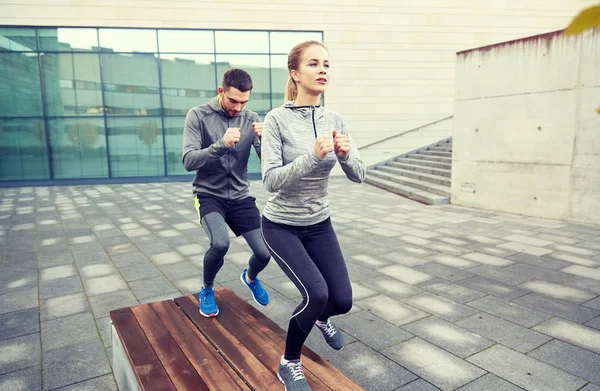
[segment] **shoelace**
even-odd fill
[[[300,363],[288,362],[287,366],[290,370],[292,375],[293,381],[297,381],[305,378],[305,377],[303,373],[302,364]]]
[[[329,337],[333,337],[336,333],[336,330],[332,323],[328,320],[326,324],[322,325],[317,324]]]
[[[207,305],[213,305],[215,303],[214,298],[214,294],[210,293],[206,293],[208,294],[205,294],[204,299]]]

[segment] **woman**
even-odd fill
[[[327,197],[327,188],[330,172],[338,160],[346,176],[353,182],[362,182],[365,177],[365,167],[340,115],[325,109],[320,103],[329,81],[329,59],[327,50],[320,42],[310,41],[295,45],[288,57],[289,76],[285,105],[269,112],[265,118],[262,139],[262,166],[263,182],[267,190],[272,193],[263,212],[262,233],[271,255],[302,294],[303,300],[290,319],[284,355],[281,360],[278,375],[287,390],[311,390],[303,374],[300,358],[301,348],[315,323],[331,347],[338,350],[343,349],[343,334],[330,320],[331,316],[347,313],[352,308],[352,292],[347,270],[339,244],[331,223]]]

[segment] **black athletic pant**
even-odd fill
[[[329,218],[322,222],[309,226],[291,226],[272,222],[262,216],[262,231],[265,242],[273,258],[302,294],[303,299],[301,303],[295,310],[290,320],[286,343],[285,356],[287,360],[299,359],[302,347],[316,320],[325,321],[331,316],[347,313],[352,308],[352,290],[345,262],[336,236]]]

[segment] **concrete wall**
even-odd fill
[[[600,116],[595,112],[600,103],[600,33],[590,33],[572,38],[563,37],[558,32],[459,53],[456,76],[456,94],[453,142],[452,203],[462,205],[540,217],[600,223]]]
[[[335,0],[291,2],[287,0],[234,0],[212,1],[182,0],[177,1],[127,0],[0,0],[0,24],[13,25],[90,26],[242,29],[300,30],[323,30],[325,42],[330,50],[333,76],[331,88],[327,93],[327,105],[343,114],[358,145],[365,145],[452,115],[456,51],[563,28],[578,11],[598,1],[594,0],[368,0]],[[386,160],[386,151],[379,148],[366,151],[368,160]]]

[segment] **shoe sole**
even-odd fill
[[[243,278],[243,272],[240,276],[240,280],[243,284],[245,286],[251,291],[253,299],[258,305],[265,307],[267,307],[269,303],[265,304],[262,304],[257,301],[252,290],[246,283]]]
[[[212,314],[208,314],[208,315],[202,312],[202,310],[199,310],[199,313],[203,316],[208,318],[212,317],[216,317],[219,313],[219,311],[217,308],[217,312]]]
[[[277,376],[279,380],[284,386],[284,391],[287,391],[287,387],[286,387],[284,382],[280,375],[279,374],[278,372],[277,375]]]

